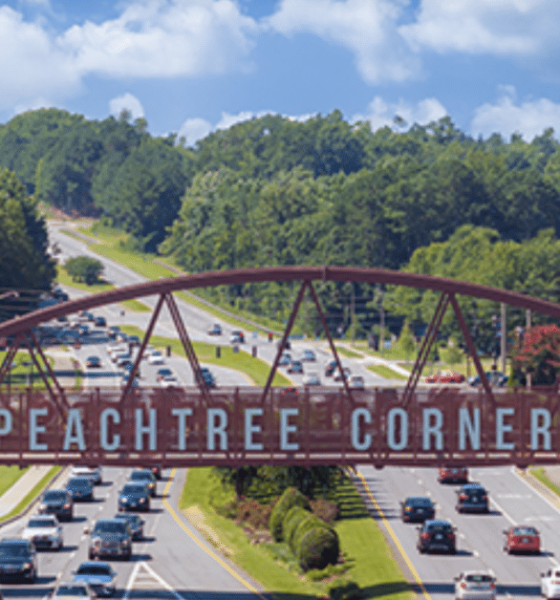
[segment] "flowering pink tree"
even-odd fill
[[[532,380],[535,385],[551,385],[555,383],[560,366],[560,328],[555,325],[544,325],[533,327],[527,330],[521,342],[518,347],[514,358],[517,366],[532,374]]]

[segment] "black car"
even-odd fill
[[[449,521],[441,520],[434,520],[430,519],[425,521],[421,527],[418,527],[418,536],[417,547],[420,553],[438,551],[454,554],[456,553],[456,541],[455,530]]]
[[[338,362],[337,364],[336,360],[331,360],[327,365],[325,369],[325,376],[331,376],[338,367]]]
[[[470,512],[476,512],[485,513],[489,511],[488,494],[484,487],[478,483],[469,483],[462,486],[458,493],[456,509],[459,513]]]
[[[151,496],[154,497],[156,496],[156,479],[151,469],[149,467],[144,469],[137,469],[133,471],[129,479],[129,483],[143,483],[148,486]]]
[[[129,560],[132,553],[132,537],[130,528],[127,522],[121,519],[100,519],[96,523],[91,533],[88,554],[90,561],[103,556],[123,558],[125,560]]]
[[[48,490],[44,492],[38,507],[38,512],[41,514],[55,514],[60,521],[71,521],[73,517],[73,500],[71,494],[66,490],[59,489],[55,490]]]
[[[212,388],[216,387],[216,382],[214,377],[210,370],[206,367],[200,367],[200,374],[203,380],[208,387]],[[195,378],[198,382],[200,380],[200,376],[197,375]]]
[[[97,327],[105,327],[106,325],[106,320],[105,318],[101,316],[96,316],[94,322]]]
[[[429,497],[415,496],[406,498],[406,500],[401,503],[401,517],[404,522],[424,521],[428,519],[433,519],[435,515],[435,508],[433,502]]]
[[[120,328],[117,326],[110,326],[107,331],[108,338],[115,339],[117,335],[120,331]]]
[[[70,494],[74,501],[94,501],[93,483],[90,477],[71,477],[66,485],[66,489]]]
[[[125,484],[118,497],[118,511],[136,510],[149,511],[150,509],[150,502],[151,492],[146,482],[144,481],[137,482],[130,482]]]
[[[0,579],[4,580],[9,579],[19,579],[34,582],[37,575],[37,562],[36,551],[33,545],[30,541],[16,538],[4,539],[0,541]]]
[[[133,513],[117,513],[114,518],[125,520],[129,525],[131,531],[132,539],[135,540],[142,540],[144,537],[144,527],[145,521],[138,516],[137,514]]]

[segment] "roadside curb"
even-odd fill
[[[19,519],[27,514],[35,507],[38,502],[42,492],[43,491],[53,485],[60,478],[66,473],[67,469],[63,467],[60,471],[53,476],[45,485],[42,490],[40,490],[36,497],[19,513],[0,523],[0,529],[5,526],[10,524]]]
[[[520,478],[537,491],[551,503],[560,511],[560,497],[541,482],[527,470],[515,469],[515,472]]]

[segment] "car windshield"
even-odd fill
[[[109,565],[105,564],[87,564],[85,565],[80,565],[76,573],[82,575],[111,575],[111,569]]]
[[[144,485],[134,484],[126,484],[123,488],[122,493],[124,494],[141,493],[145,491],[145,487]]]
[[[152,479],[152,473],[148,471],[134,471],[131,476],[131,480],[136,481],[143,480]]]
[[[427,528],[429,532],[435,532],[433,533],[444,532],[448,532],[451,528],[449,524],[442,523],[440,524],[432,524]]]
[[[407,504],[420,507],[428,507],[432,505],[432,501],[428,498],[418,497],[412,497],[407,500]]]
[[[134,526],[140,523],[140,519],[138,515],[128,514],[121,514],[123,513],[116,515],[115,518],[124,520],[125,521]]]
[[[29,553],[27,545],[19,544],[0,544],[0,557],[25,557],[29,555]]]
[[[493,581],[493,577],[491,575],[487,574],[468,574],[465,578],[466,581],[474,583],[486,583],[491,582]]]
[[[89,479],[85,478],[72,478],[68,483],[68,487],[78,488],[79,487],[85,487],[89,488],[90,487],[90,483]]]
[[[535,528],[531,527],[516,527],[518,528],[514,528],[513,533],[515,535],[528,535],[530,536],[537,535],[537,532]]]
[[[39,518],[34,518],[36,519],[31,519],[28,524],[28,527],[32,528],[36,528],[55,527],[56,525],[55,521],[53,519]]]
[[[73,585],[61,585],[56,591],[55,596],[61,597],[66,596],[89,597],[89,594],[87,588],[83,586]]]
[[[48,491],[44,493],[43,500],[46,501],[62,501],[66,499],[66,492],[62,491],[63,490],[59,491],[51,490],[53,491]]]
[[[126,524],[122,522],[118,521],[105,521],[103,522],[98,522],[95,526],[93,534],[106,533],[126,533]]]

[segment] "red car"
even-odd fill
[[[467,467],[440,467],[439,470],[438,481],[441,483],[468,483],[468,471]]]
[[[504,546],[504,550],[509,554],[516,553],[523,553],[540,554],[540,534],[533,526],[515,526],[503,532],[506,537]]]
[[[452,371],[442,371],[430,376],[426,377],[426,383],[463,383],[465,380],[465,376],[459,373]]]

